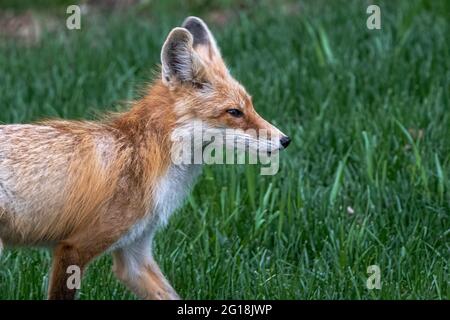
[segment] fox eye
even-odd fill
[[[243,116],[243,112],[238,109],[230,109],[226,111],[228,112],[226,113],[228,113],[234,117],[239,117]]]

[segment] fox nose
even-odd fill
[[[283,148],[287,148],[291,141],[291,139],[287,136],[283,136],[280,140],[280,142],[283,147]]]

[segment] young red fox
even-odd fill
[[[290,139],[258,115],[253,108],[250,97],[239,83],[231,77],[222,59],[214,38],[205,23],[200,18],[188,17],[181,28],[173,28],[162,47],[161,58],[162,67],[161,76],[150,87],[145,97],[133,103],[131,109],[98,122],[53,120],[31,125],[0,125],[0,246],[45,246],[53,249],[53,261],[48,294],[49,299],[74,299],[76,290],[67,285],[69,266],[77,266],[83,271],[92,259],[107,251],[112,253],[114,260],[114,272],[138,297],[150,299],[179,299],[178,295],[164,277],[152,256],[152,239],[157,227],[165,223],[173,211],[179,207],[201,170],[201,165],[189,164],[174,164],[170,157],[174,137],[188,137],[193,134],[193,124],[199,121],[206,124],[203,130],[233,128],[241,136],[246,136],[249,148],[258,148],[258,142],[263,138],[245,133],[246,129],[266,130],[272,138],[277,137],[276,143],[268,144],[272,153],[289,145]]]

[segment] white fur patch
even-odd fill
[[[115,154],[114,153],[114,145],[115,141],[113,137],[109,135],[98,135],[100,136],[95,136],[95,141],[96,151],[100,162],[103,168],[106,169],[111,163],[114,159]]]
[[[162,177],[155,188],[154,201],[154,209],[141,220],[134,225],[116,244],[111,247],[111,250],[127,246],[137,241],[143,237],[151,238],[157,227],[166,225],[172,213],[182,205],[196,179],[201,172],[201,165],[171,165],[167,171],[166,175]]]
[[[165,226],[171,214],[182,205],[184,200],[190,191],[196,179],[201,172],[201,165],[172,165],[168,170],[165,176],[160,181],[157,186],[155,194],[155,213],[159,218],[161,224]]]

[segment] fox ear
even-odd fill
[[[192,82],[198,77],[202,67],[202,63],[196,54],[193,49],[193,42],[194,42],[192,34],[186,28],[174,28],[168,36],[162,48],[161,54],[162,72],[162,78],[164,83],[171,85],[175,83]]]
[[[201,19],[197,17],[192,16],[185,19],[182,25],[182,27],[188,30],[192,34],[193,38],[193,46],[200,56],[204,59],[214,62],[222,61],[221,55],[219,49],[213,36],[211,32],[205,22]]]

